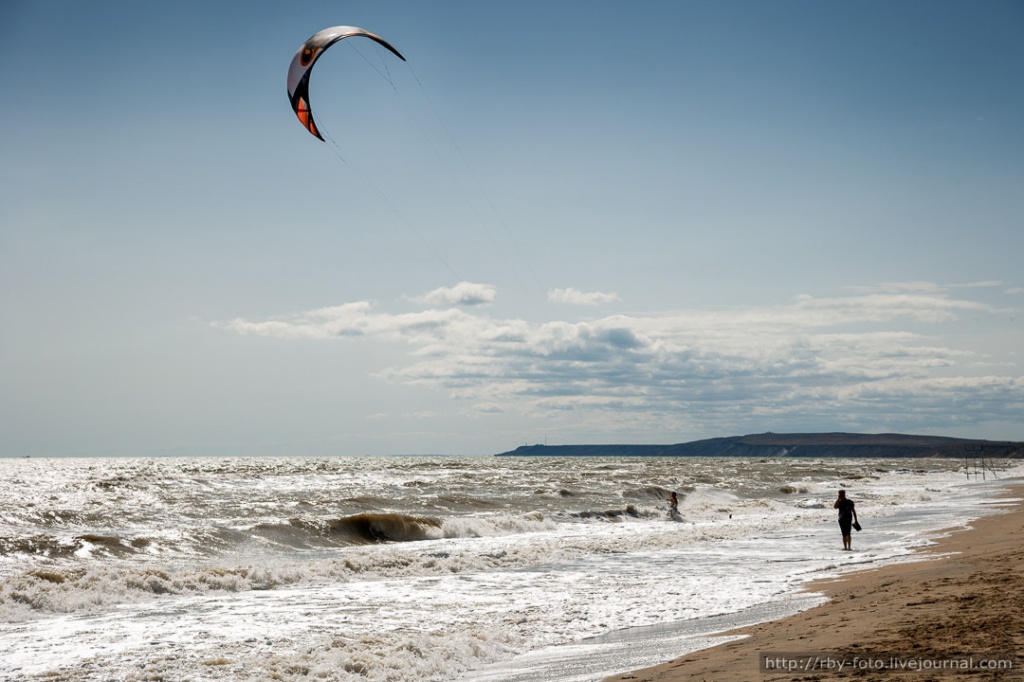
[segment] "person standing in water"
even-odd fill
[[[673,490],[668,498],[670,506],[669,513],[669,517],[675,521],[678,517],[678,502],[677,493]]]
[[[858,523],[854,502],[850,499],[846,497],[846,491],[841,488],[838,492],[838,498],[834,504],[834,508],[838,510],[838,520],[843,538],[844,550],[848,551],[852,550],[852,544],[851,529],[854,523]]]

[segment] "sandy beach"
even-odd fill
[[[653,667],[606,678],[604,682],[671,682],[693,680],[712,682],[768,682],[825,680],[848,676],[861,680],[999,680],[1024,679],[1024,504],[1015,500],[1024,495],[1024,486],[1016,486],[1007,493],[1006,512],[979,519],[965,529],[955,530],[920,552],[920,560],[846,575],[837,580],[809,584],[808,590],[824,592],[831,600],[820,606],[787,618],[725,633],[745,637]],[[854,549],[870,541],[869,520],[864,518],[865,532],[854,536]]]

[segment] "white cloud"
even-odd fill
[[[1003,286],[1004,282],[997,280],[986,280],[982,281],[968,282],[956,286],[967,288],[993,288]]]
[[[902,293],[906,292],[921,293],[935,293],[940,291],[944,287],[936,283],[924,281],[896,281],[892,282],[884,282],[872,285],[864,286],[855,286],[848,288],[852,291],[859,293]]]
[[[423,334],[429,334],[431,328],[449,326],[453,319],[462,315],[457,309],[435,310],[394,315],[373,313],[374,304],[367,302],[357,302],[303,312],[286,319],[252,322],[240,318],[226,322],[214,323],[214,326],[249,335],[257,335],[290,339],[331,339],[345,337],[372,336],[395,339],[401,338],[414,339]]]
[[[239,333],[289,338],[332,339],[365,335],[407,347],[403,360],[374,374],[385,381],[440,389],[488,413],[513,412],[544,419],[566,418],[601,429],[669,428],[734,433],[738,421],[770,418],[773,425],[818,420],[844,427],[884,428],[890,424],[938,424],[944,411],[962,420],[984,408],[986,418],[1012,421],[1024,410],[1024,380],[1018,375],[990,377],[991,360],[946,339],[945,330],[963,316],[996,315],[1005,312],[977,301],[951,297],[943,287],[912,286],[875,289],[844,297],[821,298],[803,295],[784,305],[723,311],[683,310],[571,320],[531,321],[491,317],[455,307],[397,314],[376,311],[371,303],[356,302],[268,321],[235,320],[216,325]],[[464,303],[470,289],[453,288],[435,299]]]
[[[497,293],[495,287],[485,284],[474,283],[463,281],[452,287],[441,287],[425,294],[411,299],[416,302],[432,305],[455,305],[472,306],[492,303],[495,299]]]
[[[548,292],[548,298],[551,302],[575,305],[594,306],[616,302],[620,299],[616,293],[592,292],[583,292],[571,287],[563,289],[554,289]]]

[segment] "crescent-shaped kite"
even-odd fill
[[[407,61],[397,50],[381,37],[361,28],[350,26],[337,26],[321,30],[309,38],[295,54],[289,68],[287,82],[288,95],[292,107],[301,124],[312,134],[321,140],[324,140],[313,120],[308,94],[309,80],[313,66],[325,50],[335,43],[345,38],[359,36],[370,38],[385,47],[402,60]]]

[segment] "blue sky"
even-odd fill
[[[1024,280],[1019,263],[1024,244],[1024,7],[1018,2],[358,2],[252,3],[6,2],[0,12],[0,267],[0,455],[490,454],[530,442],[669,442],[764,431],[893,431],[1018,440],[1024,438]],[[285,76],[294,51],[321,27],[357,25],[383,35],[409,59],[405,65],[367,39],[347,39],[324,53],[311,78],[312,110],[334,141],[324,144],[303,131],[286,101]]]

